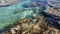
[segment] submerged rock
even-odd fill
[[[11,5],[6,7],[0,7],[0,24],[1,22],[0,26],[0,30],[3,29],[4,29],[3,33],[1,30],[2,34],[59,34],[60,27],[59,22],[60,21],[58,21],[60,17],[59,12],[60,14],[60,10],[56,5],[55,7],[53,3],[53,6],[50,2],[50,0],[34,0],[36,1],[32,0],[21,0],[20,2],[20,0],[14,4]],[[56,0],[53,2],[54,4]],[[58,2],[57,1],[57,3],[58,3]],[[49,7],[48,8],[48,6],[49,6]],[[25,19],[24,20],[24,18],[25,18]],[[16,23],[16,21],[17,21],[17,22]],[[7,25],[8,25],[8,26],[7,27]],[[51,28],[51,26],[52,26],[52,27]]]
[[[13,26],[9,28],[6,28],[6,31],[3,31],[2,34],[59,34],[59,30],[53,27],[48,26],[43,20],[43,16],[42,18],[38,17],[33,17],[35,18],[26,18],[18,21],[14,24],[12,24]],[[8,29],[10,30],[7,30]]]
[[[18,0],[0,0],[0,7],[5,6],[11,5],[12,4],[16,2]]]
[[[25,3],[26,3],[30,2],[26,0],[26,2],[24,1],[19,1],[21,0],[18,1],[11,5],[6,7],[0,7],[0,30],[4,28],[6,26],[13,23],[18,20],[21,19],[28,17],[27,16],[32,14],[33,12],[31,9],[31,8],[26,9],[21,6]]]
[[[47,3],[49,6],[55,8],[53,7],[60,8],[60,0],[45,0],[49,3]]]
[[[53,15],[58,16],[60,17],[60,14],[59,16],[60,12],[60,9],[54,8],[56,9],[49,7],[47,7],[45,11],[45,12]]]

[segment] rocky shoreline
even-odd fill
[[[4,29],[6,30],[1,33],[4,34],[59,34],[60,32],[60,30],[55,28],[56,27],[51,27],[46,24],[43,19],[43,16],[37,15],[36,17],[35,14],[33,18],[28,18],[22,19],[9,26]],[[39,16],[39,17],[38,18],[38,16]]]

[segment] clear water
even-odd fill
[[[44,16],[45,20],[48,24],[50,24],[49,22],[51,21],[52,23],[55,23],[50,25],[53,25],[54,27],[57,27],[57,28],[59,27],[60,28],[60,27],[56,19],[53,17],[53,15],[49,15],[50,14],[44,13],[44,11],[48,5],[49,7],[55,7],[54,4],[51,3],[48,3],[49,2],[49,0],[19,0],[13,4],[8,6],[0,6],[0,30],[3,29],[6,26],[13,23],[16,21],[20,19],[26,18],[27,16],[31,16],[32,13],[36,12],[34,11],[36,7],[39,7],[39,13],[42,14]],[[37,4],[36,6],[32,4],[32,2],[36,2]],[[57,2],[58,0],[56,0]],[[48,21],[47,21],[48,20]],[[58,26],[58,27],[57,26]]]
[[[16,2],[16,3],[6,7],[0,7],[0,29],[1,29],[5,26],[9,24],[11,24],[15,22],[17,20],[25,18],[27,15],[31,15],[32,11],[33,12],[31,8],[25,9],[24,10],[22,6],[25,2],[26,3],[30,2],[28,1],[24,2],[26,1],[21,1],[19,0],[19,2]]]

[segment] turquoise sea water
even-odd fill
[[[30,9],[32,8],[24,8],[21,6],[25,3],[29,3],[31,1],[25,0],[26,1],[22,0],[23,1],[18,0],[18,1],[11,5],[6,7],[0,7],[0,29],[1,29],[6,26],[13,23],[17,20],[25,18],[27,15],[31,15],[31,13],[34,12]]]
[[[5,7],[0,7],[0,30],[3,29],[4,27],[15,22],[16,21],[20,19],[26,18],[27,16],[30,16],[33,13],[35,12],[35,9],[37,5],[39,7],[39,13],[41,13],[43,15],[46,22],[48,25],[53,25],[55,27],[60,29],[60,27],[56,19],[53,17],[53,15],[44,12],[45,9],[47,8],[47,6],[54,8],[56,5],[54,5],[58,3],[58,6],[59,6],[60,3],[58,2],[58,0],[55,0],[55,2],[54,3],[52,3],[49,0],[18,0],[18,1],[11,5]],[[36,4],[33,4],[33,2],[36,2]],[[52,22],[53,24],[49,23]],[[52,1],[53,2],[54,0]],[[56,7],[59,8],[59,7]],[[57,2],[56,1],[57,1]]]

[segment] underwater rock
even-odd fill
[[[55,8],[53,7],[60,8],[60,0],[46,0],[48,5],[50,5],[48,6]]]
[[[60,15],[60,9],[58,8],[46,7],[46,8],[45,12],[49,14],[52,14],[56,19],[60,19],[59,17],[60,17],[59,13]]]
[[[21,0],[21,1],[19,0],[19,1],[14,3],[14,4],[11,5],[6,7],[0,7],[0,30],[2,32],[2,34],[58,34],[59,33],[59,29],[60,29],[59,21],[57,19],[59,19],[57,16],[59,16],[60,17],[60,15],[59,15],[60,12],[59,10],[60,10],[59,7],[56,6],[54,6],[54,4],[52,5],[51,3],[49,3],[50,2],[50,0],[35,0],[35,1],[34,0]],[[4,31],[3,32],[1,30],[3,30],[4,29]],[[56,0],[54,2],[55,3]],[[58,5],[59,6],[59,4]],[[50,6],[48,7],[48,6]],[[18,21],[16,22],[16,21]],[[53,26],[51,27],[51,26]],[[58,2],[57,2],[58,3]],[[48,5],[48,6],[47,6]],[[59,12],[58,11],[59,11]],[[8,25],[8,26],[7,26]]]
[[[0,7],[5,6],[11,5],[12,4],[16,2],[18,0],[0,0]]]
[[[28,17],[27,16],[32,14],[34,12],[30,9],[32,8],[25,9],[21,6],[25,3],[28,3],[30,1],[25,1],[27,2],[23,1],[23,2],[19,0],[19,2],[15,2],[15,3],[9,6],[5,7],[0,7],[0,30],[4,28],[6,26],[13,23],[18,20],[21,19]],[[22,2],[22,3],[21,4],[21,2]]]
[[[53,15],[58,16],[60,17],[59,13],[60,15],[60,9],[55,8],[57,9],[55,9],[50,7],[46,7],[46,8],[45,12]]]
[[[22,19],[11,25],[13,26],[9,28],[6,28],[6,31],[3,31],[2,34],[59,34],[59,30],[53,27],[48,26],[43,20],[43,16],[42,19],[40,17],[37,17],[33,18],[28,18]],[[7,25],[7,27],[8,27],[8,26]],[[10,30],[7,30],[8,29]]]

